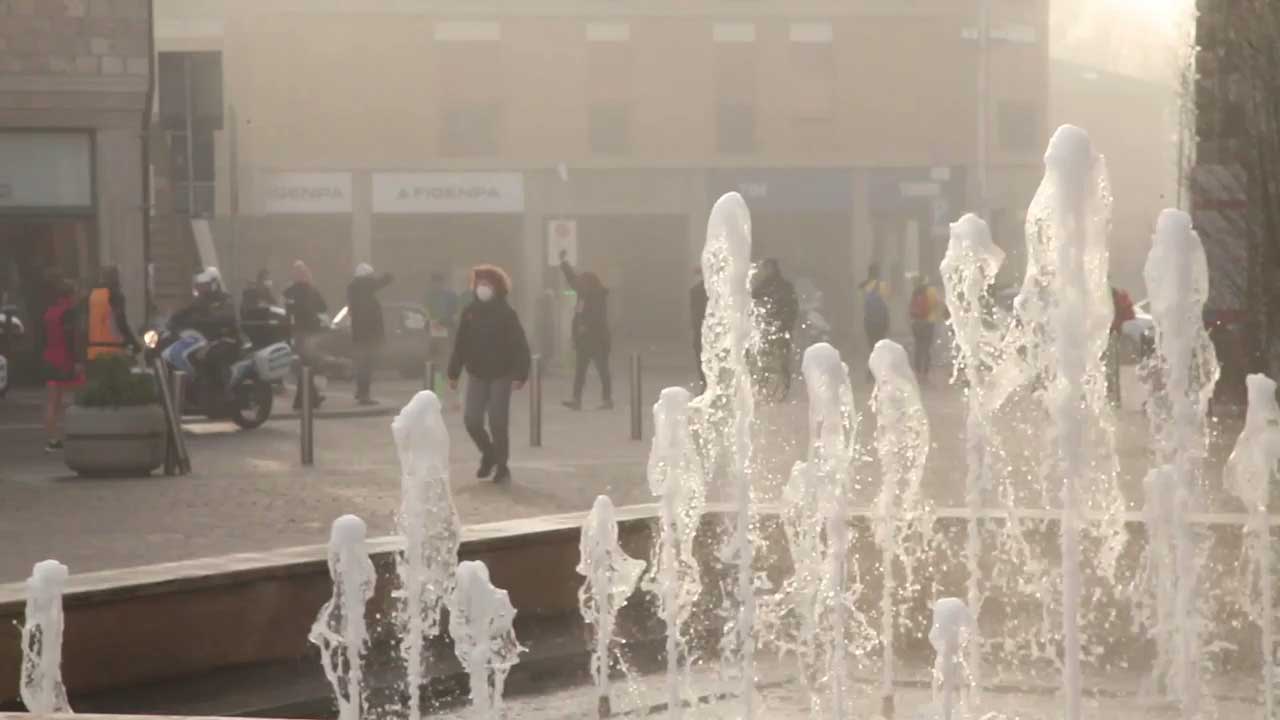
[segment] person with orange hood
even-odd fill
[[[487,478],[492,475],[496,483],[508,482],[512,478],[508,465],[510,404],[512,392],[522,389],[529,377],[531,357],[526,335],[516,312],[507,301],[511,286],[509,276],[500,268],[490,265],[482,265],[472,269],[471,279],[474,299],[461,313],[447,374],[451,388],[456,390],[463,370],[468,374],[463,423],[481,454],[481,463],[476,477]]]

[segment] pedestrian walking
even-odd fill
[[[355,362],[356,400],[359,405],[377,405],[371,394],[372,377],[375,359],[385,339],[385,327],[381,302],[377,296],[378,292],[393,282],[393,276],[389,273],[376,275],[372,266],[367,263],[360,263],[356,269],[354,278],[348,286],[348,310],[351,320],[352,345]]]
[[[574,411],[581,410],[583,390],[589,366],[594,364],[599,375],[602,388],[602,402],[600,409],[607,410],[613,408],[612,383],[609,361],[611,346],[607,308],[608,290],[596,274],[590,271],[577,273],[568,261],[566,252],[562,250],[560,254],[560,267],[567,283],[578,296],[571,328],[572,341],[576,352],[575,370],[572,399],[563,402],[564,406]]]
[[[761,368],[766,376],[776,374],[776,380],[780,381],[780,387],[772,388],[777,395],[777,399],[785,398],[790,388],[791,374],[792,334],[799,315],[798,298],[793,284],[783,276],[778,261],[772,257],[761,261],[758,271],[753,278],[752,297],[758,310],[761,326]]]
[[[246,287],[242,293],[241,312],[246,315],[250,311],[269,307],[277,304],[269,271],[265,268],[259,270],[253,283]]]
[[[886,283],[881,280],[879,266],[873,262],[868,269],[868,276],[859,287],[863,297],[864,329],[868,352],[881,340],[888,336],[890,327],[890,315],[888,303],[888,288]],[[868,381],[875,380],[868,369]]]
[[[932,349],[937,325],[941,318],[942,303],[936,289],[930,284],[926,275],[921,274],[916,277],[916,284],[910,301],[909,310],[913,330],[915,354],[914,361],[916,375],[921,382],[927,380],[932,363]]]
[[[303,260],[294,261],[291,271],[292,284],[283,292],[285,308],[290,324],[294,350],[298,357],[297,384],[293,406],[295,410],[301,409],[303,388],[301,367],[305,366],[313,368],[309,390],[311,394],[313,408],[319,408],[326,398],[317,391],[315,381],[321,358],[317,349],[318,341],[325,329],[323,318],[328,309],[325,300],[314,284],[312,273]]]
[[[702,362],[702,338],[703,326],[709,302],[701,267],[694,267],[695,282],[689,291],[690,315],[695,363],[699,379],[701,391],[705,391],[707,386],[705,373]]]
[[[44,347],[42,358],[46,389],[46,399],[44,422],[47,441],[45,448],[46,452],[56,452],[63,448],[62,424],[65,412],[64,398],[68,392],[83,385],[85,377],[81,349],[77,340],[79,333],[79,314],[73,288],[69,281],[55,277],[52,281],[52,302],[43,315]]]
[[[523,388],[529,376],[531,360],[527,339],[517,314],[507,301],[511,286],[509,276],[501,269],[490,264],[473,268],[471,285],[476,297],[462,312],[448,369],[449,385],[456,390],[463,370],[468,374],[463,423],[482,456],[477,478],[493,476],[496,484],[511,480],[509,465],[509,418],[512,392]]]
[[[128,324],[125,297],[120,287],[119,272],[115,265],[101,267],[98,282],[90,293],[87,302],[87,347],[86,356],[89,361],[104,356],[137,353],[142,346]]]

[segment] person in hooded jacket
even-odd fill
[[[562,403],[571,410],[580,410],[582,406],[582,396],[589,365],[594,364],[601,379],[602,391],[602,409],[610,409],[614,407],[612,396],[612,382],[609,364],[611,340],[608,324],[607,300],[609,291],[594,272],[577,273],[568,261],[566,252],[560,251],[560,267],[568,284],[578,296],[571,328],[572,339],[576,352],[575,370],[572,399]]]
[[[472,269],[473,300],[461,313],[448,370],[449,385],[456,390],[463,370],[468,374],[465,402],[464,425],[481,453],[481,463],[476,477],[487,478],[492,474],[496,483],[509,482],[509,424],[511,395],[514,390],[520,390],[528,380],[531,362],[530,350],[525,333],[517,314],[507,300],[511,285],[508,275],[496,266],[482,265]]]
[[[348,310],[351,321],[352,344],[355,363],[356,389],[355,398],[359,405],[373,405],[377,402],[370,396],[374,361],[385,339],[385,328],[382,306],[376,294],[394,281],[390,273],[376,275],[372,266],[366,263],[360,263],[355,270],[355,276],[348,287]]]

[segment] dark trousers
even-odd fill
[[[376,347],[356,348],[353,354],[356,389],[355,396],[357,400],[370,399],[374,363],[377,352]]]
[[[931,353],[935,330],[933,322],[921,321],[914,321],[913,326],[915,352],[914,363],[917,376],[921,378],[927,377],[932,363],[932,357]]]
[[[509,458],[509,420],[513,381],[509,378],[491,380],[469,376],[467,382],[464,416],[464,423],[467,431],[483,456],[500,467],[505,467]]]
[[[601,380],[603,402],[612,403],[612,383],[609,365],[609,348],[579,347],[576,352],[576,360],[573,390],[573,399],[576,403],[581,401],[589,365],[594,363]]]
[[[868,344],[868,357],[874,349],[876,344],[887,337],[889,328],[866,324],[864,330]],[[875,378],[868,365],[867,377],[869,383],[874,383]]]

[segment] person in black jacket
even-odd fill
[[[594,363],[601,379],[602,391],[602,409],[613,409],[611,372],[609,366],[609,357],[611,346],[607,308],[608,290],[594,272],[577,273],[567,260],[567,252],[560,251],[560,267],[568,284],[578,296],[571,328],[572,339],[576,352],[575,372],[572,399],[562,403],[571,410],[580,410],[584,386],[589,366]]]
[[[390,272],[377,276],[370,264],[362,263],[356,267],[355,277],[348,287],[348,310],[351,320],[352,345],[356,368],[356,401],[362,405],[373,405],[377,402],[371,398],[372,372],[375,358],[385,339],[385,331],[382,307],[377,295],[380,290],[391,284],[393,278]]]
[[[527,338],[517,315],[506,299],[512,286],[506,272],[494,266],[482,265],[472,269],[472,286],[475,298],[462,312],[448,369],[449,385],[456,390],[463,370],[468,373],[464,417],[465,427],[481,453],[481,463],[476,477],[486,478],[493,474],[495,482],[509,482],[509,421],[511,393],[523,387],[529,376],[531,360]]]
[[[696,266],[694,270],[696,281],[690,290],[690,316],[692,327],[695,362],[702,390],[705,391],[707,384],[702,362],[702,330],[709,301],[701,268]]]
[[[325,328],[321,316],[328,311],[326,302],[314,285],[310,268],[301,260],[296,260],[292,268],[293,283],[282,293],[292,332],[294,350],[302,365],[311,366],[314,370],[318,364],[316,342]],[[310,389],[314,407],[318,408],[325,398],[316,391],[314,371]],[[301,408],[302,394],[301,371],[298,375],[298,387],[293,404],[295,409]]]
[[[754,280],[753,299],[759,310],[763,351],[769,355],[773,361],[779,363],[784,398],[790,387],[791,375],[792,334],[799,315],[798,297],[793,284],[782,275],[778,261],[772,258],[766,258],[762,262]]]

